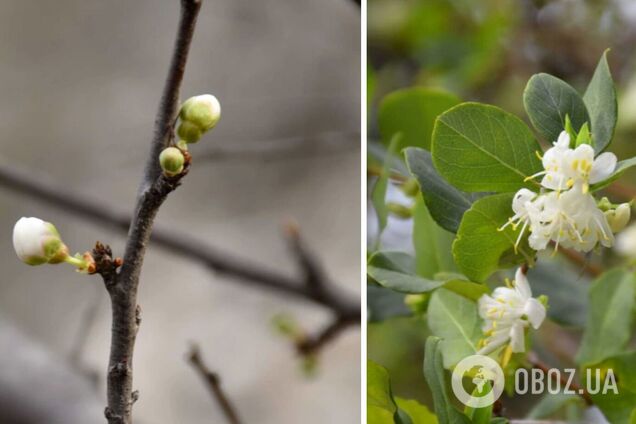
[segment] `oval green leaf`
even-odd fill
[[[589,293],[589,307],[587,323],[579,352],[576,358],[577,363],[584,365],[595,364],[609,357],[623,352],[632,335],[633,316],[636,298],[636,277],[634,273],[624,269],[614,269],[603,274],[591,285]]]
[[[440,289],[433,292],[428,308],[427,321],[432,334],[442,339],[441,349],[445,368],[450,368],[457,364],[461,359],[476,353],[476,344],[482,336],[476,303],[464,297],[446,289]]]
[[[595,151],[598,153],[604,150],[612,140],[617,120],[618,110],[616,91],[607,60],[607,49],[602,56],[599,62],[592,78],[584,94],[583,99],[589,113],[590,118]]]
[[[516,231],[509,226],[502,231],[498,231],[513,213],[512,206],[513,193],[507,193],[490,196],[477,200],[469,210],[465,213],[458,231],[456,240],[453,244],[453,253],[455,261],[461,272],[472,281],[483,282],[494,272],[501,268],[510,267],[526,262],[533,263],[535,253],[527,244],[526,235],[519,244],[516,253],[514,248],[520,229]]]
[[[559,135],[565,129],[565,119],[568,115],[573,128],[577,133],[584,123],[591,121],[585,104],[578,92],[568,84],[560,79],[549,74],[541,73],[532,76],[528,82],[524,91],[523,98],[524,107],[533,125],[537,130],[547,141],[552,142],[556,141]]]
[[[457,231],[464,212],[469,209],[474,201],[484,195],[480,193],[467,193],[459,190],[442,178],[436,170],[430,153],[423,149],[411,147],[405,150],[406,162],[410,172],[418,181],[426,205],[433,219],[443,228],[453,233]]]
[[[433,133],[432,152],[433,163],[440,174],[455,187],[468,192],[512,192],[524,187],[538,186],[535,181],[526,181],[526,177],[530,176],[542,170],[542,165],[536,154],[541,149],[527,126],[517,117],[496,107],[477,103],[463,103],[438,116]]]
[[[403,136],[397,148],[399,152],[407,146],[416,146],[430,149],[431,135],[436,117],[452,107],[460,103],[460,99],[450,93],[419,87],[397,90],[384,97],[379,106],[378,115],[379,127],[383,142],[388,145],[392,137],[397,133],[401,133]]]

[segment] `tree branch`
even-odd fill
[[[120,272],[116,273],[117,261],[112,259],[110,249],[98,244],[93,252],[98,271],[102,276],[111,299],[112,313],[111,347],[107,377],[107,391],[108,405],[105,411],[105,416],[110,424],[132,424],[132,406],[138,397],[137,392],[133,392],[133,355],[135,342],[140,320],[140,310],[137,304],[138,285],[145,252],[152,230],[153,223],[159,208],[170,193],[178,187],[180,180],[187,172],[187,167],[183,173],[174,177],[167,177],[163,175],[158,163],[159,154],[169,143],[174,135],[173,127],[177,116],[180,88],[197,17],[201,4],[200,0],[181,0],[181,15],[171,62],[155,122],[155,130],[144,174],[140,184],[136,207],[128,234],[123,263]]]
[[[559,372],[558,377],[552,373],[549,372],[550,367],[541,361],[538,357],[536,353],[531,352],[526,356],[529,362],[533,368],[540,369],[544,375],[552,376],[554,378],[558,378],[561,386],[564,387],[569,387],[576,393],[580,395],[588,406],[593,405],[593,401],[590,395],[586,390],[582,388],[577,384],[573,382],[569,382],[567,378]]]
[[[195,370],[204,381],[208,387],[214,398],[220,407],[227,420],[231,424],[240,424],[241,421],[235,408],[227,396],[222,389],[220,379],[218,375],[210,370],[205,364],[201,356],[200,350],[197,345],[192,345],[189,352],[188,357],[189,362]]]
[[[326,289],[334,295],[328,298],[314,296],[304,285],[305,276],[291,277],[284,273],[270,269],[252,261],[227,254],[183,233],[155,227],[151,236],[152,243],[187,259],[195,261],[212,271],[234,278],[239,282],[313,302],[337,312],[360,319],[360,304],[355,298],[344,293],[335,284],[327,285]],[[96,201],[85,195],[78,195],[57,183],[55,178],[44,175],[38,175],[35,170],[25,170],[9,163],[0,161],[0,185],[17,192],[22,193],[71,213],[100,224],[107,225],[123,232],[128,230],[130,223],[130,214],[116,211],[107,203]]]
[[[347,327],[357,323],[357,320],[348,319],[343,317],[337,317],[314,336],[307,335],[296,342],[296,348],[298,353],[303,356],[310,356],[318,354],[322,348],[337,337],[337,335]]]
[[[207,151],[197,153],[197,163],[233,160],[232,159],[263,161],[284,160],[314,158],[320,155],[327,155],[340,154],[344,151],[357,149],[359,145],[347,141],[359,141],[361,135],[355,132],[339,131],[324,132],[305,136],[258,140],[254,143],[248,144],[239,142],[235,143],[228,141],[222,145],[213,146]]]

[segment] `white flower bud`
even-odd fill
[[[160,165],[165,175],[171,177],[175,176],[179,174],[183,171],[185,159],[183,154],[178,148],[174,147],[168,147],[161,152],[159,158]]]
[[[200,138],[202,134],[216,126],[221,116],[221,107],[219,102],[214,95],[206,94],[192,97],[185,101],[182,106],[180,112],[181,123],[178,129],[179,136],[183,139],[189,142],[196,142]],[[198,135],[194,128],[198,129],[199,133]]]
[[[37,218],[31,217],[29,218],[23,217],[15,224],[13,232],[13,244],[17,255],[20,260],[30,265],[38,265],[46,263],[58,263],[64,261],[68,255],[68,249],[62,241],[58,232],[54,225]]]
[[[612,231],[612,232],[617,233],[625,228],[630,219],[631,213],[631,208],[629,203],[623,203],[614,209],[606,211],[605,215]]]
[[[616,251],[622,255],[627,257],[636,258],[636,224],[633,224],[623,231],[617,236],[616,245]]]

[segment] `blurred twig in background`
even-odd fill
[[[198,262],[212,271],[220,273],[244,283],[310,301],[350,317],[360,317],[360,306],[353,296],[347,295],[334,284],[327,284],[331,297],[314,296],[304,285],[304,276],[292,277],[246,259],[234,256],[210,246],[203,242],[185,234],[158,227],[154,229],[150,242],[183,257]],[[36,171],[22,169],[12,164],[0,162],[0,184],[6,188],[32,197],[68,212],[75,214],[97,223],[110,226],[122,232],[127,232],[130,221],[129,214],[116,210],[104,202],[96,201],[85,195],[78,195],[64,188],[62,184],[55,183],[56,179],[42,175],[38,176]]]
[[[206,161],[215,161],[232,159],[249,160],[249,159],[262,161],[287,160],[295,158],[308,158],[323,155],[338,154],[348,150],[359,149],[360,132],[334,131],[298,137],[290,137],[262,140],[250,144],[229,142],[214,147],[206,152],[197,154],[197,164]]]
[[[194,369],[204,381],[230,424],[240,424],[241,420],[239,419],[238,412],[221,387],[221,382],[218,374],[210,370],[204,362],[202,358],[199,346],[193,343],[188,354],[188,360]]]

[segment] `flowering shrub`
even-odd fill
[[[507,423],[500,407],[456,409],[444,371],[452,371],[461,360],[475,354],[486,355],[498,362],[506,376],[506,392],[512,395],[514,371],[535,366],[532,341],[548,321],[560,326],[584,328],[575,361],[580,370],[614,368],[618,389],[616,394],[584,392],[553,402],[554,412],[567,403],[582,412],[591,407],[600,409],[610,423],[632,423],[636,413],[636,368],[623,365],[636,358],[636,352],[629,349],[636,302],[636,276],[628,265],[605,272],[596,271],[588,294],[581,295],[584,282],[569,279],[564,259],[575,261],[574,276],[584,273],[593,257],[616,245],[626,256],[636,256],[635,229],[621,233],[630,220],[631,203],[614,203],[604,195],[610,185],[636,162],[636,157],[620,161],[609,149],[617,119],[617,101],[610,70],[604,53],[584,94],[552,75],[536,74],[528,82],[522,97],[526,113],[543,146],[528,125],[514,115],[492,105],[461,101],[448,93],[419,88],[400,90],[383,98],[378,111],[379,128],[387,151],[369,150],[380,162],[370,161],[370,169],[377,177],[371,195],[380,235],[368,259],[369,321],[379,321],[403,314],[421,318],[429,335],[426,345],[424,372],[433,400],[431,408],[392,395],[387,371],[375,363],[368,364],[369,422]],[[412,217],[414,254],[381,249],[380,238],[390,217]],[[386,202],[389,181],[400,182],[403,201]],[[384,395],[385,407],[378,407],[377,393]]]

